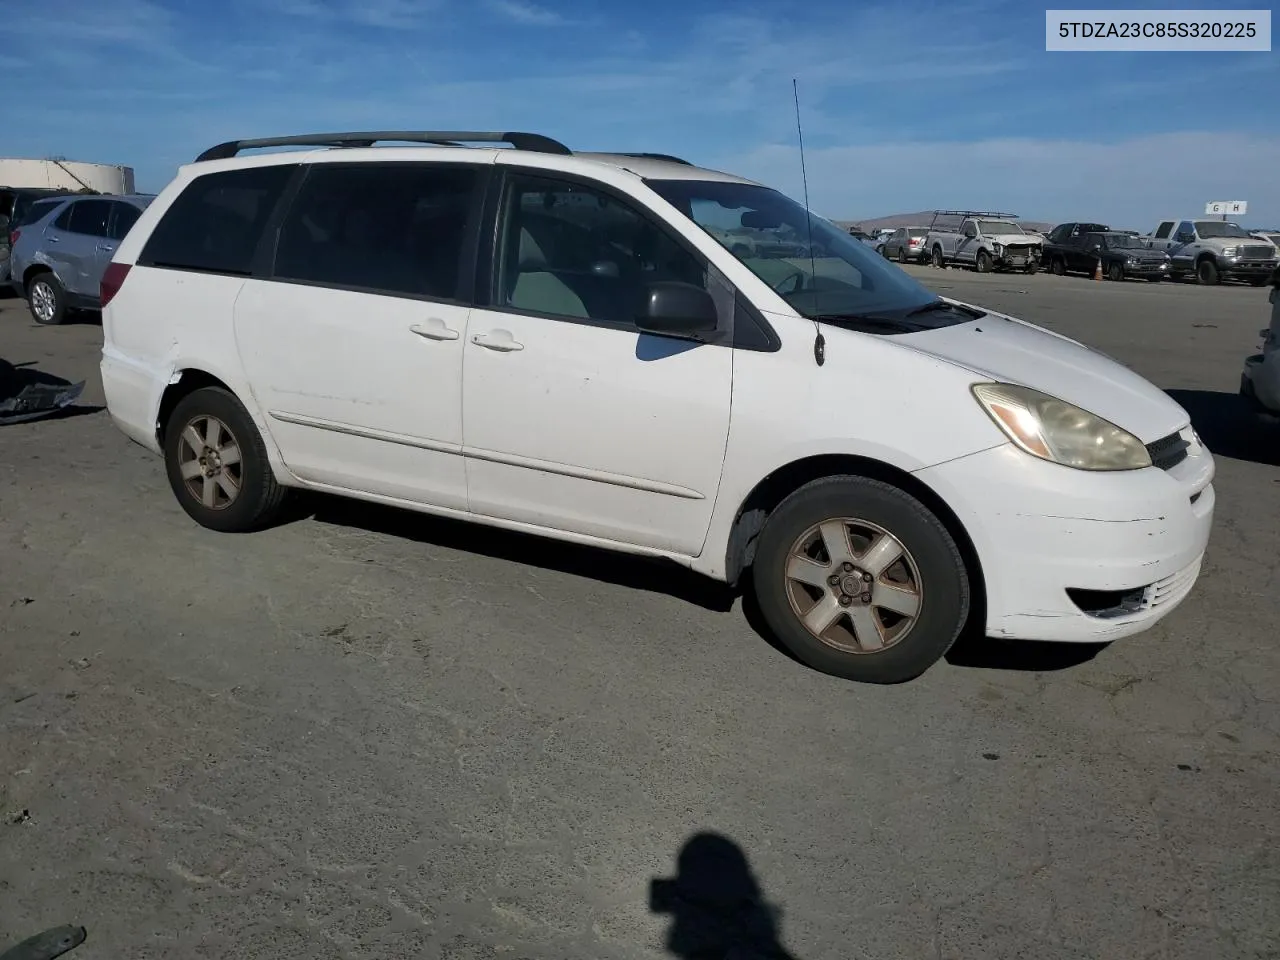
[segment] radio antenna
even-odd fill
[[[793,77],[793,91],[802,176],[803,193],[807,230],[807,244],[811,265],[810,284],[816,282],[816,258],[813,241],[812,215],[810,210],[804,147],[798,96],[798,81]],[[813,319],[815,330],[814,357],[818,367],[825,363],[825,340],[817,316]],[[814,312],[817,313],[817,304],[816,289],[814,289]]]

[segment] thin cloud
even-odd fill
[[[566,22],[559,13],[526,0],[493,0],[489,5],[493,10],[506,18],[521,24],[543,26],[560,25]]]

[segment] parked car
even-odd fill
[[[911,679],[938,660],[969,620],[1002,638],[1104,642],[1144,631],[1177,607],[1195,584],[1212,525],[1214,461],[1178,404],[1138,374],[1081,344],[1014,318],[939,296],[844,232],[813,220],[822,258],[738,258],[712,231],[807,231],[804,206],[760,183],[670,160],[577,152],[539,134],[335,133],[222,143],[181,169],[121,243],[103,278],[102,382],[113,423],[163,459],[173,494],[193,521],[215,531],[252,531],[276,520],[287,490],[309,488],[670,561],[731,585],[751,584],[768,627],[806,664],[840,676],[883,683]],[[242,150],[341,144],[346,148],[239,155]],[[398,150],[369,145],[382,139],[420,144]]]
[[[1276,244],[1258,239],[1235,223],[1218,220],[1181,220],[1166,219],[1160,222],[1152,235],[1152,246],[1170,253],[1171,261],[1170,275],[1179,278],[1194,276],[1199,284],[1214,285],[1225,279],[1242,279],[1254,286],[1264,286],[1280,260]]]
[[[11,256],[12,276],[9,282],[18,294],[26,298],[32,316],[40,324],[60,324],[70,310],[94,310],[98,308],[101,278],[117,246],[153,198],[139,195],[73,196],[42,204],[32,213],[39,216],[19,228]]]
[[[1029,234],[1017,223],[1015,214],[987,213],[976,211],[936,211],[925,241],[933,265],[940,268],[952,263],[975,266],[979,272],[991,272],[995,270],[1019,270],[1035,274],[1039,265],[1043,237],[1038,234]],[[939,218],[961,218],[958,226],[938,226]]]
[[[65,196],[71,191],[54,189],[15,187],[0,187],[0,284],[8,283],[10,276],[10,258],[14,231],[26,222],[32,205],[46,198]]]
[[[925,244],[929,228],[921,227],[903,227],[896,230],[886,238],[881,247],[881,252],[884,257],[903,263],[911,262],[924,263],[927,259]]]
[[[1071,232],[1059,242],[1049,242],[1044,248],[1042,255],[1043,263],[1054,273],[1060,276],[1070,272],[1083,272],[1091,275],[1100,264],[1103,275],[1116,282],[1129,277],[1160,281],[1169,274],[1170,258],[1167,253],[1150,248],[1141,239],[1126,233],[1111,231],[1082,233]]]
[[[1248,357],[1245,362],[1240,385],[1240,393],[1258,411],[1272,418],[1280,418],[1280,268],[1277,268],[1268,279],[1272,287],[1269,299],[1271,305],[1270,326],[1259,331],[1262,341],[1261,352]]]

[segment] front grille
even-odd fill
[[[1267,261],[1275,258],[1276,254],[1274,248],[1266,246],[1256,245],[1249,245],[1241,248],[1240,255],[1240,259],[1245,260],[1258,260]]]
[[[1163,470],[1169,470],[1186,460],[1189,443],[1178,433],[1174,433],[1146,445],[1147,450],[1151,458],[1153,466]]]

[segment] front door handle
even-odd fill
[[[442,319],[434,317],[429,319],[423,324],[416,324],[410,327],[411,332],[428,339],[443,341],[458,340],[459,332],[448,327]]]
[[[509,331],[502,329],[497,329],[488,334],[477,334],[471,339],[474,344],[496,351],[507,352],[522,350],[524,345],[515,340]]]

